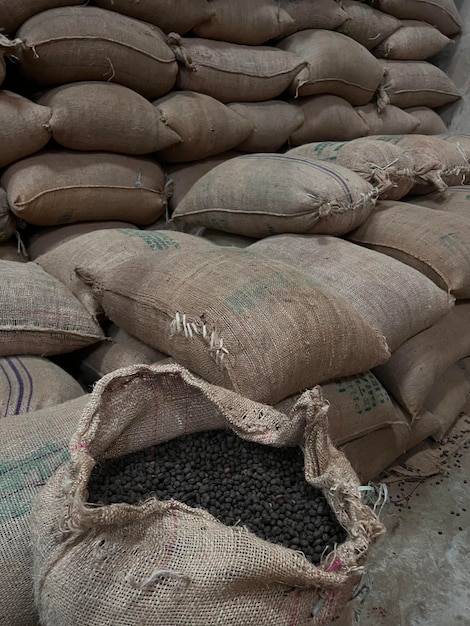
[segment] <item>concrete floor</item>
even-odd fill
[[[356,599],[351,602],[343,618],[333,626],[470,626],[470,562],[468,558],[470,543],[469,519],[470,513],[469,485],[470,481],[470,446],[468,440],[470,418],[466,417],[467,441],[456,453],[447,455],[443,474],[428,478],[424,481],[410,478],[389,484],[391,501],[386,507],[381,517],[388,531],[371,550],[368,566]]]

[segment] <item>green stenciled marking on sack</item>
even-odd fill
[[[470,201],[470,194],[467,194],[465,197],[466,200],[469,201]]]
[[[181,248],[180,244],[165,233],[155,231],[151,232],[131,229],[115,229],[129,237],[137,237],[146,243],[151,249],[159,251],[172,248],[177,249]]]
[[[239,289],[224,298],[225,305],[226,303],[234,314],[240,316],[252,309],[260,302],[264,300],[271,295],[273,288],[286,287],[294,287],[295,285],[287,278],[278,272],[261,277],[249,280],[242,285]]]
[[[365,374],[348,379],[335,381],[337,386],[338,393],[348,393],[354,405],[355,412],[359,415],[369,412],[378,406],[390,401],[390,399],[386,391],[383,387],[371,372],[366,372]]]
[[[313,152],[319,156],[321,156],[326,149],[329,153],[332,149],[332,152],[337,153],[347,144],[343,142],[323,141],[325,142],[320,142],[314,147]],[[336,161],[337,158],[336,154],[332,154],[325,159],[328,161]]]
[[[61,464],[69,458],[69,453],[67,448],[57,443],[49,443],[39,448],[29,455],[21,459],[6,461],[0,461],[0,524],[30,513],[33,496],[33,491],[43,485]]]

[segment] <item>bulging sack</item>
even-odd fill
[[[373,49],[373,53],[378,57],[399,60],[424,60],[438,53],[452,41],[437,29],[423,21],[409,20],[403,20],[401,27],[383,41]]]
[[[56,469],[68,458],[68,445],[72,434],[76,431],[81,414],[88,401],[88,394],[64,403],[35,412],[31,412],[0,419],[0,497],[2,504],[0,511],[0,538],[2,545],[2,567],[0,571],[0,615],[2,623],[9,626],[38,626],[38,617],[34,604],[33,585],[33,573],[30,521],[30,512],[33,499]]]
[[[281,41],[278,46],[281,50],[293,53],[305,61],[308,65],[299,72],[290,85],[289,92],[297,96],[310,96],[325,93],[336,95],[345,99],[353,105],[360,105],[367,104],[373,97],[383,78],[383,69],[380,63],[368,50],[352,39],[340,33],[321,29],[316,30],[310,29],[296,33]]]
[[[429,279],[416,270],[390,257],[351,243],[340,238],[321,235],[278,235],[265,238],[251,245],[248,249],[274,260],[291,265],[310,274],[321,284],[333,290],[339,296],[349,303],[366,322],[384,336],[390,349],[394,351],[409,338],[443,318],[451,310],[455,299],[450,298]]]
[[[64,6],[79,5],[83,3],[83,0],[16,0],[13,4],[8,0],[0,0],[0,29],[2,33],[13,35],[22,24],[31,17],[46,10]]]
[[[415,205],[429,208],[456,214],[466,218],[470,219],[470,186],[466,185],[454,186],[449,187],[442,192],[435,192],[428,194],[413,197],[410,201]]]
[[[170,163],[194,161],[225,152],[235,147],[246,139],[253,130],[253,125],[249,120],[241,116],[237,111],[226,106],[214,98],[207,95],[188,91],[175,91],[152,103],[160,119],[179,136],[179,140],[169,147],[160,151],[158,156],[163,160]]]
[[[451,293],[458,299],[470,298],[470,220],[461,216],[407,203],[392,201],[379,202],[376,210],[364,224],[347,236],[350,240],[388,255],[420,271],[443,289]]]
[[[390,35],[401,27],[401,21],[392,16],[377,10],[372,7],[354,0],[341,0],[341,5],[343,9],[347,14],[348,18],[337,30],[341,33],[355,40],[363,46],[370,50],[379,44]]]
[[[214,9],[210,0],[167,0],[140,0],[136,2],[129,2],[129,0],[96,0],[96,4],[103,8],[121,13],[140,20],[154,24],[160,28],[166,33],[175,32],[182,35],[190,31],[198,24],[210,18],[214,13]]]
[[[2,305],[0,309],[0,356],[19,355],[35,355],[44,356],[68,352],[100,341],[104,336],[101,330],[77,299],[72,295],[68,289],[38,266],[33,263],[19,263],[4,260],[0,262],[0,293]]]
[[[389,143],[364,139],[356,139],[348,142],[337,142],[329,141],[306,144],[288,151],[286,155],[303,156],[336,164],[353,171],[376,188],[379,199],[400,199],[409,193],[414,184],[415,179],[413,159],[402,149]]]
[[[404,110],[392,105],[387,106],[385,109],[379,110],[376,103],[369,103],[369,104],[355,108],[356,113],[358,114],[368,128],[368,132],[364,134],[370,136],[386,134],[387,135],[402,135],[417,132],[419,132],[419,121]]]
[[[424,135],[436,135],[447,132],[447,127],[443,120],[436,111],[428,107],[413,107],[405,109],[405,112],[411,115],[417,119],[419,123],[419,125],[415,132]],[[372,134],[378,134],[382,131],[377,132]]]
[[[164,123],[155,109],[143,96],[128,88],[118,84],[94,81],[74,83],[53,89],[44,94],[38,99],[38,103],[50,107],[52,115],[49,126],[54,140],[65,148],[76,150],[108,151],[134,155],[146,154],[161,150],[182,140],[178,134]]]
[[[63,403],[85,394],[79,383],[67,372],[48,359],[36,356],[9,356],[0,358],[0,418],[36,411]]]
[[[299,146],[309,142],[324,141],[346,141],[367,135],[369,131],[367,124],[361,118],[349,102],[337,96],[326,94],[296,99],[293,103],[302,111],[304,118],[303,124],[289,136],[289,146]]]
[[[178,233],[182,244],[184,236],[188,243],[177,248],[150,250],[106,270],[77,268],[78,276],[91,284],[108,318],[131,335],[166,354],[211,382],[235,391],[257,401],[274,403],[314,384],[337,377],[361,372],[372,367],[371,361],[384,362],[389,353],[383,336],[364,322],[348,303],[307,274],[249,251],[217,246],[197,237]]]
[[[156,98],[170,91],[173,87],[178,69],[174,55],[165,43],[165,36],[156,26],[96,7],[82,6],[52,9],[31,18],[18,30],[17,37],[24,43],[20,49],[20,61],[23,72],[41,85],[51,86],[81,81],[102,81],[115,82],[131,88],[147,98]]]
[[[48,143],[51,136],[50,129],[51,110],[46,106],[41,106],[15,93],[5,90],[0,92],[0,139],[2,147],[0,154],[0,168],[40,150]]]
[[[177,90],[193,91],[206,94],[222,102],[254,102],[275,99],[287,89],[293,79],[306,64],[299,56],[270,46],[247,46],[199,38],[183,38],[172,32],[167,41],[179,63],[179,69],[176,85]]]
[[[376,189],[354,172],[338,165],[326,163],[302,156],[274,154],[252,154],[235,158],[217,166],[196,182],[177,207],[173,215],[173,220],[257,238],[284,232],[301,233],[344,234],[364,221],[374,208],[377,193]]]
[[[153,160],[110,153],[61,151],[43,151],[13,164],[3,173],[1,184],[6,190],[12,211],[28,223],[43,226],[52,226],[83,221],[119,220],[128,221],[138,225],[150,224],[164,212],[169,192],[165,184],[165,175],[161,167]]]
[[[455,35],[460,31],[461,21],[458,10],[455,4],[454,0],[374,0],[374,4],[383,12],[388,13],[401,19],[419,20],[427,22],[435,26],[444,34],[448,36]]]
[[[34,503],[33,528],[35,599],[43,626],[85,623],[89,626],[111,626],[125,611],[127,624],[138,626],[145,614],[152,622],[166,620],[174,626],[215,624],[221,614],[235,626],[256,626],[267,621],[274,626],[290,622],[315,626],[328,622],[341,612],[359,578],[370,545],[383,528],[371,510],[362,503],[357,479],[344,456],[333,447],[326,432],[326,407],[317,389],[303,395],[289,416],[197,379],[178,365],[159,368],[136,366],[106,377],[97,384],[70,445],[70,460],[55,473]],[[303,444],[305,451],[305,480],[322,491],[347,534],[346,541],[324,556],[319,566],[312,565],[303,554],[258,538],[244,527],[227,527],[203,509],[190,507],[176,500],[162,501],[153,498],[138,506],[119,503],[97,507],[87,504],[87,484],[95,463],[187,434],[216,428],[229,428],[244,439],[275,446]],[[158,427],[155,431],[155,398],[158,398]],[[64,567],[67,571],[67,585],[62,585]]]

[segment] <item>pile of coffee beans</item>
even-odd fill
[[[185,436],[115,459],[107,460],[94,468],[88,487],[90,502],[108,504],[121,502],[136,504],[150,497],[166,500],[175,499],[191,506],[205,509],[226,525],[243,525],[263,539],[303,552],[308,559],[315,563],[319,562],[324,551],[345,540],[346,535],[321,492],[305,481],[303,452],[297,447],[276,448],[243,440],[230,430],[214,430]]]

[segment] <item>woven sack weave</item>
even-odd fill
[[[177,626],[214,624],[221,619],[236,626],[258,626],[262,623],[318,626],[329,622],[341,611],[360,575],[371,542],[384,529],[370,509],[362,503],[357,479],[344,456],[333,447],[326,431],[326,406],[317,389],[304,394],[289,416],[197,379],[179,366],[156,367],[135,366],[105,377],[97,384],[70,444],[70,460],[55,473],[34,503],[33,530],[35,597],[42,626],[71,625],[106,626],[119,622],[122,626],[139,626],[144,620]],[[192,508],[175,500],[163,501],[151,499],[136,507],[118,503],[108,506],[89,506],[86,501],[86,488],[93,466],[101,459],[114,457],[192,432],[225,427],[232,428],[240,437],[269,445],[293,445],[302,442],[305,450],[305,479],[323,492],[347,533],[347,540],[323,558],[320,566],[313,566],[302,554],[257,538],[243,527],[226,527],[203,509]],[[64,584],[63,570],[67,570],[67,584]],[[159,400],[156,416],[155,399]]]
[[[415,196],[409,200],[415,205],[456,214],[466,218],[470,219],[470,186],[465,185],[453,186],[449,187],[442,192],[435,192],[420,196]]]
[[[388,37],[372,51],[377,57],[400,60],[424,60],[438,53],[452,41],[437,29],[423,21],[409,20],[403,20],[400,28]]]
[[[274,154],[252,154],[235,158],[217,166],[196,182],[177,207],[173,215],[173,221],[213,228],[227,232],[258,238],[282,232],[301,233],[343,234],[353,229],[367,218],[375,205],[377,190],[357,174],[343,167],[302,156]]]
[[[349,303],[370,326],[377,329],[385,338],[391,350],[395,350],[408,339],[443,318],[453,307],[455,301],[420,272],[390,257],[351,243],[340,238],[321,235],[278,235],[263,239],[251,245],[248,249],[274,260],[286,263],[310,274],[321,284],[331,289]]]
[[[13,3],[8,0],[0,0],[0,29],[2,33],[13,35],[22,24],[31,17],[46,10],[63,6],[79,5],[83,3],[83,0],[17,0]]]
[[[346,35],[370,50],[379,44],[390,35],[400,28],[401,24],[400,20],[387,14],[377,10],[366,4],[360,3],[355,0],[341,0],[341,6],[348,16],[348,20],[337,29],[341,33]]]
[[[419,125],[415,132],[425,135],[435,135],[447,132],[447,127],[443,120],[436,111],[428,107],[413,107],[405,109],[406,112],[414,117],[419,121]]]
[[[419,131],[419,121],[402,109],[391,104],[384,109],[379,111],[376,103],[368,103],[370,104],[355,108],[356,112],[367,126],[368,128],[366,135],[379,135],[386,134],[386,135],[407,134]]]
[[[128,333],[176,360],[210,382],[233,390],[257,401],[274,403],[303,389],[332,378],[361,372],[372,367],[374,361],[384,363],[389,353],[384,338],[362,320],[343,298],[316,282],[314,278],[294,268],[245,250],[217,246],[197,237],[178,233],[181,243],[179,247],[150,250],[105,270],[98,267],[77,269],[78,276],[91,284],[108,318]]]
[[[22,71],[41,85],[52,86],[82,81],[102,81],[115,82],[131,88],[147,98],[156,98],[170,91],[174,84],[178,68],[173,54],[166,44],[164,34],[156,26],[96,7],[76,6],[48,10],[29,19],[17,32],[17,36],[23,43],[19,51]]]
[[[402,19],[422,20],[435,26],[444,34],[449,36],[457,34],[460,30],[461,25],[461,21],[458,10],[455,4],[454,0],[373,0],[375,6],[380,10]]]

